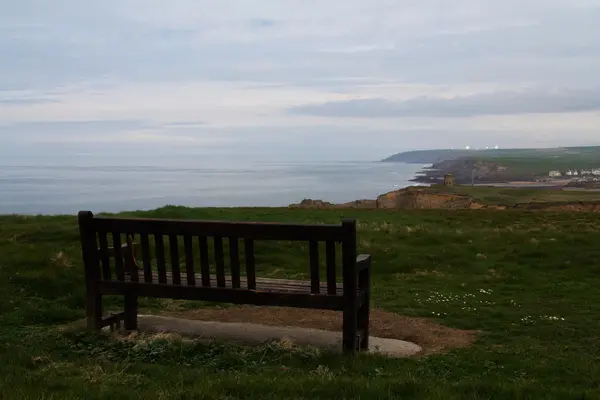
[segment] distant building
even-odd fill
[[[595,168],[597,169],[592,169],[591,174],[595,176],[600,176],[600,168]]]
[[[561,177],[562,175],[563,174],[559,171],[557,170],[553,170],[549,172],[549,177]]]
[[[590,170],[588,170],[582,169],[580,172],[581,175],[592,175],[592,171]]]

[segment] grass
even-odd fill
[[[464,185],[457,185],[451,188],[441,185],[422,189],[425,190],[448,192],[471,196],[483,204],[492,205],[511,206],[519,203],[542,202],[548,203],[591,202],[600,202],[600,191],[574,190],[566,190],[550,188],[529,188],[497,187],[476,186]]]
[[[508,167],[506,173],[512,176],[548,176],[549,171],[554,170],[560,170],[563,174],[567,171],[573,169],[589,169],[600,168],[600,147],[594,146],[592,147],[580,147],[556,149],[536,150],[527,150],[529,149],[497,151],[488,155],[484,153],[481,157],[476,156],[477,160],[494,162]]]
[[[383,161],[396,161],[425,163],[437,163],[444,160],[473,159],[498,163],[510,168],[508,174],[535,175],[547,176],[549,170],[558,169],[564,172],[570,169],[595,168],[600,168],[600,146],[587,146],[585,147],[576,147],[537,149],[498,149],[480,150],[448,149],[411,151],[395,155]]]
[[[373,254],[374,306],[407,315],[426,316],[451,327],[482,330],[479,340],[469,348],[416,359],[394,359],[363,355],[351,358],[304,348],[287,348],[273,344],[249,347],[219,343],[209,344],[154,336],[132,341],[75,331],[66,332],[57,328],[84,317],[84,290],[76,218],[71,216],[38,217],[0,216],[0,353],[0,399],[39,399],[122,398],[183,399],[380,398],[475,399],[600,398],[600,291],[600,215],[502,211],[418,211],[258,209],[195,209],[167,207],[148,212],[126,214],[157,217],[305,222],[338,222],[341,217],[357,217],[360,251]],[[262,245],[258,259],[264,271],[296,276],[307,269],[308,252],[298,244],[276,243]],[[158,312],[173,303],[149,299],[142,301],[144,312]],[[120,299],[109,299],[109,308],[119,309]],[[181,303],[181,307],[216,306],[212,304]]]

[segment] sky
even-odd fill
[[[600,144],[600,2],[596,0],[327,0],[53,0],[0,0],[0,156],[64,149],[123,151],[134,148],[158,154],[163,151],[205,151],[226,154],[287,155],[349,159],[379,159],[400,151],[420,148],[501,147],[540,147]]]

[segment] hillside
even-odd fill
[[[432,164],[447,160],[451,160],[472,155],[473,151],[461,150],[439,149],[441,150],[418,150],[398,153],[382,160],[382,162],[400,162],[416,164]]]
[[[555,148],[543,149],[509,149],[487,150],[428,150],[400,153],[381,161],[385,162],[428,163],[433,164],[431,168],[425,169],[414,181],[425,183],[437,183],[441,181],[444,175],[449,173],[453,174],[457,183],[471,183],[473,176],[475,183],[492,183],[516,181],[535,181],[540,178],[548,176],[549,171],[558,170],[564,173],[571,169],[591,169],[600,168],[600,146]]]
[[[552,211],[569,211],[600,212],[600,191],[594,190],[550,188],[504,187],[474,186],[469,185],[449,187],[438,185],[426,186],[419,186],[409,187],[382,194],[375,199],[363,199],[341,204],[337,204],[317,199],[305,199],[299,203],[290,205],[290,208],[319,209],[393,209],[397,210],[422,209],[481,209],[485,208],[501,210],[520,209],[530,209]]]
[[[563,160],[567,162],[575,160],[590,160],[588,159],[600,160],[600,146],[589,146],[585,147],[536,148],[514,149],[496,149],[482,150],[448,149],[420,150],[397,153],[380,161],[385,162],[402,162],[407,163],[430,164],[462,158],[472,158],[484,160],[489,158],[498,159],[515,159],[532,158],[546,160]]]

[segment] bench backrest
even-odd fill
[[[319,225],[239,222],[97,217],[88,211],[81,211],[78,217],[87,281],[111,280],[180,285],[183,278],[188,286],[208,286],[256,289],[255,241],[271,240],[284,241],[308,241],[311,293],[321,294],[319,248],[319,243],[324,241],[326,272],[327,294],[336,295],[336,264],[336,246],[341,243],[341,258],[344,286],[356,288],[356,222],[351,219],[344,219],[339,225]],[[135,259],[134,243],[139,243],[141,250],[141,265],[126,260]],[[229,266],[231,285],[226,285],[226,262]],[[246,277],[242,276],[242,263],[244,267]],[[227,263],[225,253],[227,248],[229,253]],[[211,264],[215,273],[211,276]],[[229,245],[225,249],[224,242]]]

